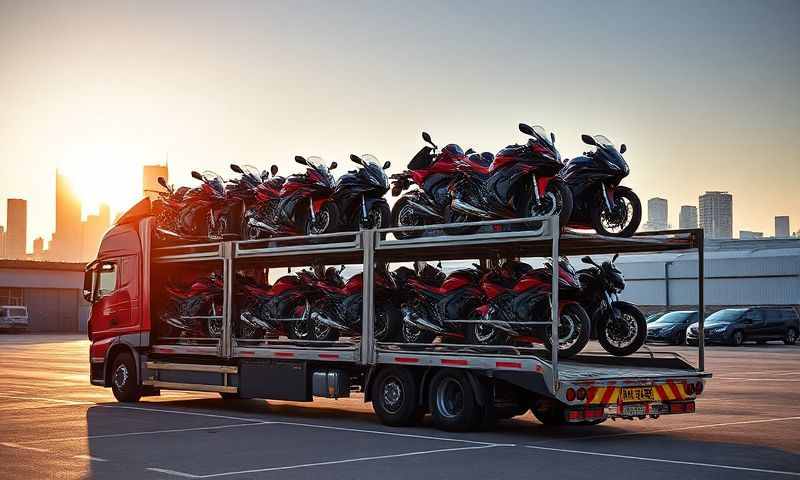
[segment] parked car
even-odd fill
[[[646,322],[649,324],[654,322],[669,312],[663,311],[651,314],[646,317]]]
[[[29,319],[27,309],[25,306],[0,306],[0,330],[11,331],[27,331],[29,327]]]
[[[781,340],[788,345],[795,345],[800,331],[800,320],[794,308],[790,307],[750,307],[748,308],[736,308],[720,310],[711,315],[705,320],[704,331],[706,343],[726,344],[736,346],[740,345],[746,341],[755,341],[760,344],[772,340]],[[697,345],[698,325],[696,323],[691,325],[687,331],[686,342],[691,345]]]
[[[664,342],[676,345],[681,345],[685,343],[686,339],[686,331],[688,327],[698,321],[698,315],[697,311],[673,311],[665,314],[656,319],[654,322],[648,323],[647,334],[647,342]]]

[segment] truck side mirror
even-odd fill
[[[82,292],[83,297],[88,303],[93,303],[93,289],[94,269],[85,271],[84,276],[84,280]]]

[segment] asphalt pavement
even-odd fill
[[[715,375],[697,402],[697,414],[665,416],[655,420],[607,422],[593,427],[546,428],[528,414],[498,424],[494,431],[459,434],[441,432],[427,425],[415,428],[391,428],[381,425],[360,397],[302,403],[252,400],[224,401],[214,394],[166,392],[136,404],[117,404],[109,390],[88,384],[88,342],[81,336],[47,335],[1,335],[0,340],[0,478],[97,478],[132,479],[229,478],[290,479],[323,478],[395,479],[606,478],[621,479],[662,478],[718,478],[735,479],[800,477],[800,378],[800,346],[791,347],[776,343],[738,347],[707,347],[706,366]],[[697,349],[678,347],[688,357]],[[654,347],[674,351],[676,347]]]

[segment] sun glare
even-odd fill
[[[59,166],[59,171],[68,178],[81,202],[83,217],[96,212],[102,203],[109,204],[113,213],[124,211],[142,196],[142,162],[125,153],[123,148],[93,145],[78,149],[67,157]]]

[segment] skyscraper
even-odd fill
[[[6,245],[6,258],[15,259],[24,259],[26,254],[27,238],[27,202],[23,199],[7,199],[7,222]]]
[[[165,191],[158,182],[158,177],[162,177],[168,181],[168,165],[144,165],[143,170],[143,179],[142,183],[143,187],[143,196],[148,197],[152,200],[158,197],[157,192]]]
[[[81,205],[78,197],[67,177],[56,171],[56,227],[50,245],[48,257],[57,261],[77,261],[81,258],[82,238]]]
[[[697,207],[685,205],[681,207],[679,215],[679,229],[693,229],[698,227]]]
[[[706,238],[717,239],[732,239],[732,218],[733,214],[732,199],[732,195],[727,192],[717,191],[709,191],[699,197],[699,206],[700,226],[704,229]]]
[[[646,230],[656,231],[659,230],[665,230],[669,228],[668,221],[668,201],[663,198],[656,197],[648,200],[648,221],[645,226]]]
[[[42,237],[38,237],[33,240],[33,254],[32,256],[34,260],[40,260],[44,259],[44,240]]]
[[[775,238],[786,238],[790,237],[790,220],[789,216],[775,216],[774,220],[775,224]]]
[[[110,207],[106,204],[101,204],[97,215],[88,215],[86,222],[83,223],[82,233],[81,260],[90,260],[97,254],[98,248],[103,236],[110,226]]]

